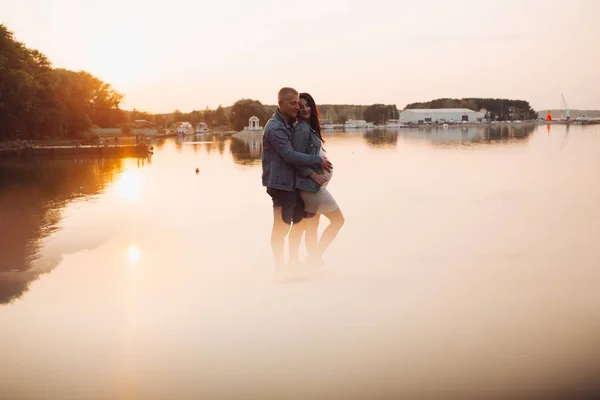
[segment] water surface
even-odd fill
[[[260,139],[221,139],[213,137],[158,143],[151,159],[43,161],[33,164],[1,163],[0,178],[0,399],[322,398],[444,398],[521,397],[589,391],[600,376],[600,272],[598,260],[600,225],[600,127],[532,126],[426,129],[328,135],[325,147],[336,168],[329,187],[346,216],[346,224],[326,255],[323,271],[274,271],[268,243],[272,218],[270,199],[260,184]]]

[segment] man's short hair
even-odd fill
[[[298,91],[290,87],[284,87],[280,89],[278,93],[278,101],[281,101],[289,94],[299,95]]]

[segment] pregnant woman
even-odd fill
[[[309,263],[321,265],[324,252],[334,240],[345,222],[344,217],[336,201],[327,188],[328,184],[332,177],[333,171],[324,171],[307,168],[297,168],[296,186],[305,204],[305,218],[298,224],[294,224],[290,235],[291,263],[297,260],[297,251],[303,232],[306,231],[306,243]],[[324,142],[321,132],[317,107],[311,95],[307,93],[301,93],[299,106],[298,121],[293,134],[292,143],[294,150],[307,154],[328,157],[322,146]],[[325,215],[330,222],[319,240],[318,235],[318,227],[321,215]]]

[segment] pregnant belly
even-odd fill
[[[331,180],[331,179],[333,175],[333,171],[329,171],[323,170],[323,174],[326,178],[327,176],[328,181]],[[328,160],[330,160],[329,159],[325,153],[326,152],[321,151],[320,154],[320,155]]]
[[[328,182],[332,179],[333,173],[334,172],[330,171],[323,170],[323,174],[328,180]]]

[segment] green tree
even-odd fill
[[[49,60],[40,51],[29,49],[15,39],[12,33],[5,26],[0,24],[0,122],[0,140],[15,138],[74,137],[80,135],[94,124],[104,127],[113,126],[125,119],[124,113],[119,108],[123,96],[106,83],[86,72],[75,72],[62,69],[53,69]]]
[[[239,100],[232,106],[230,118],[231,124],[234,130],[241,131],[248,123],[250,117],[254,116],[258,117],[260,122],[263,126],[270,117],[262,103],[256,100],[246,99]]]
[[[224,110],[220,104],[215,111],[213,117],[214,125],[219,127],[223,126],[227,126],[229,125],[229,121],[226,115]]]
[[[214,110],[212,110],[208,107],[206,107],[206,108],[203,112],[203,120],[210,126],[208,127],[213,127],[215,126],[214,121]]]
[[[196,126],[201,120],[202,122],[202,112],[197,110],[193,110],[189,115],[189,122],[194,126]]]
[[[396,105],[373,104],[365,109],[363,115],[363,119],[369,122],[380,124],[385,123],[389,119],[399,119],[399,114]]]
[[[155,122],[158,116],[159,115],[154,115],[147,112],[141,111],[138,110],[134,108],[132,111],[125,112],[126,117],[126,121],[131,123],[132,122],[139,120],[143,120],[151,122]]]
[[[176,109],[172,114],[172,117],[171,122],[174,123],[186,121],[184,116],[180,110]]]

